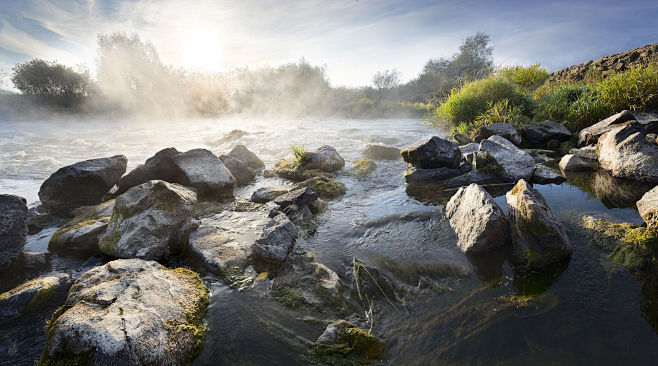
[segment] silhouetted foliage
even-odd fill
[[[47,61],[40,59],[34,59],[24,63],[20,63],[13,67],[13,71],[11,80],[16,88],[26,95],[53,97],[78,97],[87,95],[92,84],[87,69],[82,72],[77,72],[70,68],[52,61]]]

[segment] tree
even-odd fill
[[[389,90],[399,85],[399,77],[400,73],[397,69],[387,70],[381,71],[374,74],[373,79],[373,83],[375,87],[379,90]]]
[[[476,34],[467,38],[459,48],[460,51],[453,60],[453,64],[459,69],[459,76],[478,76],[489,72],[493,65],[493,61],[492,57],[493,53],[493,46],[489,46],[490,36],[482,32],[477,32]]]
[[[92,84],[90,79],[88,70],[84,69],[80,72],[77,72],[71,68],[57,63],[54,61],[49,62],[41,59],[33,59],[33,60],[15,65],[12,70],[12,75],[11,80],[16,88],[26,95],[30,95],[52,97],[79,97],[88,95]]]

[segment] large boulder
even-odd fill
[[[645,193],[639,201],[637,201],[637,207],[638,211],[645,222],[648,228],[658,228],[658,186]]]
[[[405,149],[400,152],[404,161],[416,168],[421,169],[430,169],[446,167],[447,168],[457,168],[461,160],[461,153],[458,145],[454,142],[434,136],[430,138],[417,141]]]
[[[400,149],[393,147],[375,144],[369,144],[363,149],[362,153],[368,158],[376,160],[395,160],[400,159]]]
[[[48,245],[48,250],[54,253],[65,256],[69,255],[80,256],[92,256],[101,254],[98,246],[99,240],[99,236],[105,232],[108,226],[109,221],[109,217],[99,218],[80,222],[70,226],[66,226],[58,230],[51,238]]]
[[[565,230],[561,223],[553,214],[543,196],[528,183],[524,180],[519,180],[512,190],[506,194],[511,234],[515,257],[529,266],[541,268],[571,256],[573,248]]]
[[[252,182],[256,175],[256,171],[242,161],[229,155],[223,155],[219,158],[222,162],[235,178],[237,185],[242,186],[246,185]]]
[[[509,241],[509,227],[507,217],[489,193],[477,184],[473,184],[460,188],[450,200],[446,206],[446,214],[451,226],[457,234],[459,248],[465,252],[482,252],[503,245]]]
[[[560,169],[564,172],[579,172],[595,170],[597,167],[597,162],[594,160],[580,158],[578,155],[568,154],[563,156],[559,163]]]
[[[560,142],[564,142],[570,140],[572,133],[563,125],[554,121],[548,120],[526,126],[523,132],[523,137],[526,143],[535,146],[541,146],[545,145],[552,140],[556,140]]]
[[[573,148],[569,150],[569,154],[572,154],[577,156],[583,159],[593,160],[594,162],[598,161],[598,157],[596,149],[596,145],[589,145],[581,148]]]
[[[12,195],[2,194],[0,197],[0,268],[7,266],[20,255],[25,244],[28,231],[27,227],[28,209],[24,198]]]
[[[252,246],[253,253],[263,260],[268,262],[279,263],[283,262],[286,258],[295,241],[297,234],[297,229],[293,223],[289,220],[287,216],[283,214],[279,214],[272,219],[264,228],[262,233]]]
[[[600,137],[597,146],[600,167],[608,172],[614,177],[634,180],[652,183],[658,183],[658,146],[647,141],[638,122],[626,125],[615,127]]]
[[[528,153],[518,148],[513,144],[504,138],[496,135],[494,135],[485,140],[482,140],[476,157],[475,167],[482,172],[496,175],[507,181],[516,181],[519,179],[524,179],[529,180],[533,174],[535,162],[534,158]]]
[[[301,158],[300,165],[305,169],[316,169],[327,172],[334,172],[343,168],[345,164],[344,160],[332,146],[324,145],[312,152],[305,152]]]
[[[497,135],[503,137],[511,142],[516,145],[520,145],[522,140],[521,136],[516,128],[512,124],[508,123],[493,123],[495,124],[486,125],[478,128],[471,133],[471,140],[476,143],[478,143],[494,135]]]
[[[72,282],[70,275],[63,273],[56,273],[34,279],[26,282],[4,293],[0,294],[0,321],[4,321],[22,315],[52,307],[59,301],[63,300]]]
[[[105,254],[120,258],[159,259],[169,254],[173,248],[178,230],[191,214],[197,197],[195,192],[181,185],[157,180],[152,180],[132,188],[117,198],[111,219],[106,230],[99,239],[99,249]]]
[[[61,168],[44,181],[39,190],[39,197],[45,210],[52,214],[69,216],[72,210],[78,207],[99,204],[101,200],[119,180],[126,170],[127,158],[121,155],[110,157],[87,160]]]
[[[198,274],[183,268],[169,269],[156,262],[137,259],[125,259],[113,261],[90,270],[83,274],[71,288],[65,303],[52,317],[47,326],[47,341],[39,363],[43,365],[89,364],[94,365],[160,365],[187,364],[201,347],[205,336],[203,321],[209,302],[208,291]]]
[[[248,148],[243,145],[236,145],[227,155],[231,156],[245,163],[251,168],[255,170],[263,169],[265,166],[264,162],[254,153],[249,150]]]
[[[620,124],[630,121],[635,120],[635,116],[629,110],[624,110],[621,112],[613,115],[593,125],[583,129],[580,132],[578,142],[579,146],[594,144],[596,144],[600,136],[616,127]]]
[[[120,179],[118,186],[117,194],[121,194],[131,188],[151,180],[159,179],[169,182],[176,182],[180,173],[172,160],[173,156],[180,154],[179,150],[173,148],[166,148],[158,152],[153,156],[146,160],[144,164],[138,166]]]

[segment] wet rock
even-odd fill
[[[37,251],[27,250],[22,253],[23,255],[23,263],[25,268],[32,269],[44,269],[48,267],[50,263],[51,259],[51,253],[47,251]]]
[[[39,197],[45,210],[49,213],[64,216],[69,216],[72,210],[78,207],[98,204],[106,193],[117,183],[126,170],[127,160],[123,154],[111,157],[87,160],[61,168],[50,176],[41,186],[39,192]]]
[[[286,259],[289,251],[294,244],[297,233],[297,229],[294,224],[290,221],[286,215],[279,214],[270,221],[264,228],[262,233],[252,246],[253,253],[262,259],[268,262],[281,263]]]
[[[308,187],[293,190],[285,194],[281,195],[274,199],[274,203],[284,208],[294,204],[294,205],[301,206],[305,204],[309,203],[318,199],[317,195],[312,188]]]
[[[522,137],[517,130],[512,124],[508,123],[494,123],[489,125],[483,126],[478,128],[471,133],[471,140],[476,143],[478,143],[494,135],[497,135],[503,137],[517,146],[521,144]]]
[[[546,145],[552,140],[556,140],[560,142],[568,141],[572,135],[570,131],[566,127],[559,123],[554,121],[548,120],[534,124],[528,125],[523,131],[523,137],[525,141],[531,145]]]
[[[244,269],[247,264],[247,259],[251,251],[244,247],[224,233],[219,232],[215,227],[203,225],[189,235],[188,247],[191,254],[201,260],[207,268],[214,272],[218,272],[227,267],[236,267]]]
[[[658,183],[658,146],[647,141],[641,130],[641,126],[637,123],[632,123],[625,126],[619,126],[612,129],[600,137],[597,146],[600,167],[608,172],[614,177],[623,178],[651,183]]]
[[[242,145],[236,145],[227,155],[231,156],[245,163],[251,168],[255,170],[259,170],[264,168],[265,166],[264,162],[254,153],[249,150],[246,146]]]
[[[319,169],[307,169],[294,159],[289,159],[285,160],[280,160],[275,163],[274,169],[270,170],[265,170],[263,174],[266,177],[278,177],[298,182],[318,176],[333,176],[333,174]]]
[[[269,202],[282,195],[290,191],[286,188],[282,187],[264,187],[256,190],[252,195],[250,199],[252,202],[259,203],[263,204]]]
[[[418,169],[453,168],[458,168],[461,160],[461,153],[457,144],[451,141],[434,136],[430,138],[417,141],[405,149],[400,152],[404,161]]]
[[[430,169],[409,169],[405,174],[405,178],[406,182],[410,184],[417,183],[424,183],[441,181],[460,176],[464,174],[468,171],[468,167],[466,165],[465,167],[456,169],[444,167],[440,168]]]
[[[464,174],[450,179],[445,182],[445,188],[458,188],[463,186],[467,186],[473,183],[480,185],[499,183],[501,182],[501,178],[495,175],[476,170],[472,170]]]
[[[607,171],[599,170],[591,174],[590,179],[590,187],[594,192],[596,198],[608,208],[636,208],[636,202],[642,197],[642,195],[654,186],[650,184],[612,177]]]
[[[341,305],[343,287],[338,275],[333,271],[318,261],[315,255],[310,252],[306,252],[298,256],[292,256],[287,259],[285,267],[275,278],[273,284],[273,290],[285,288],[298,291],[301,296],[301,300],[308,305],[320,307],[336,307]]]
[[[375,162],[369,159],[363,158],[365,159],[359,159],[352,162],[354,172],[357,178],[361,179],[365,179],[372,176],[376,175],[377,166]]]
[[[328,325],[325,330],[316,341],[316,347],[316,352],[327,354],[332,350],[323,347],[332,346],[342,346],[344,350],[337,354],[343,354],[343,358],[353,353],[365,356],[368,359],[377,359],[381,357],[383,353],[383,346],[377,338],[373,334],[369,333],[345,320],[339,320]]]
[[[111,219],[105,232],[99,239],[99,249],[105,254],[121,258],[159,259],[170,253],[180,227],[189,217],[196,202],[196,192],[180,185],[157,180],[153,180],[132,188],[117,198]]]
[[[637,201],[637,207],[638,211],[645,222],[648,228],[658,228],[658,186],[645,193],[639,201]]]
[[[293,191],[302,189],[308,187],[312,189],[318,196],[324,199],[334,199],[346,193],[346,190],[344,184],[332,178],[321,176],[318,177],[310,178],[298,184],[294,187]],[[302,202],[298,200],[294,203],[300,205],[308,202]],[[275,199],[275,203],[280,204],[276,201],[280,196],[279,196]],[[302,193],[307,191],[304,190]]]
[[[477,152],[479,149],[480,144],[478,143],[473,142],[466,145],[460,146],[459,147],[460,150],[465,160],[469,163],[473,163],[474,159],[477,154]]]
[[[502,137],[494,135],[487,139],[481,141],[479,149],[476,158],[475,168],[485,173],[496,175],[508,181],[516,181],[519,179],[524,179],[529,180],[533,174],[535,162],[531,155],[524,151],[519,149],[513,144]]]
[[[151,180],[159,179],[169,182],[178,182],[180,173],[171,158],[181,153],[174,148],[167,148],[158,152],[153,156],[146,160],[144,164],[139,166],[121,178],[118,184],[118,188],[117,195],[121,194],[133,187]]]
[[[650,133],[646,135],[646,137],[647,141],[651,143],[657,143],[657,141],[658,135],[654,133]]]
[[[584,159],[576,155],[570,154],[566,154],[560,161],[559,166],[562,171],[567,172],[577,172],[590,171],[596,169],[597,165],[596,161],[588,159]]]
[[[563,226],[553,214],[542,195],[528,184],[525,180],[520,180],[506,195],[514,254],[517,259],[531,267],[541,268],[571,256],[573,249],[571,243]]]
[[[453,140],[459,145],[464,145],[468,144],[472,142],[469,136],[463,134],[457,133],[456,133],[452,135]]]
[[[42,205],[38,205],[28,209],[28,218],[27,223],[28,231],[28,235],[32,235],[36,234],[40,232],[45,228],[61,226],[66,219],[51,215],[46,212]]]
[[[204,149],[195,149],[176,155],[171,159],[181,173],[181,179],[177,183],[195,188],[199,197],[215,198],[219,197],[232,196],[235,183],[235,178],[218,157],[208,150]]]
[[[446,214],[451,226],[455,231],[459,239],[457,244],[463,252],[482,252],[506,244],[509,239],[509,227],[507,217],[489,193],[477,184],[472,184],[467,187],[461,187],[446,205]]]
[[[243,137],[248,134],[246,131],[245,131],[237,129],[231,131],[219,139],[214,142],[214,145],[219,145],[233,141],[237,140]]]
[[[570,149],[569,154],[572,154],[577,156],[583,159],[593,160],[594,161],[598,161],[598,156],[596,150],[596,145],[590,145],[580,148],[576,148]]]
[[[0,196],[0,268],[7,266],[18,257],[19,257],[25,244],[28,231],[27,229],[28,209],[24,198],[12,195],[2,194]]]
[[[578,144],[581,146],[585,145],[596,144],[599,138],[605,133],[617,127],[618,125],[635,119],[634,115],[628,110],[623,111],[613,115],[593,125],[581,130],[579,134]]]
[[[57,303],[57,301],[63,300],[72,282],[70,275],[63,273],[55,273],[26,282],[4,293],[0,294],[0,321],[4,321],[9,319],[35,311],[42,310]]]
[[[48,250],[54,253],[65,256],[70,255],[79,256],[83,257],[88,256],[100,255],[101,253],[98,246],[99,242],[99,236],[104,233],[108,226],[109,217],[99,219],[84,221],[75,224],[71,226],[64,227],[57,231],[51,238],[48,245]]]
[[[343,168],[345,164],[344,160],[332,146],[324,145],[312,152],[305,152],[302,157],[300,163],[305,169],[316,169],[327,172],[334,172]]]
[[[400,149],[393,147],[386,146],[382,145],[373,144],[369,144],[363,149],[362,153],[367,157],[371,159],[378,160],[396,160],[400,159]]]
[[[561,184],[567,180],[564,176],[556,172],[552,169],[546,166],[541,164],[537,164],[534,171],[533,175],[531,179],[531,183],[544,184]]]
[[[246,185],[252,182],[256,175],[256,171],[255,171],[245,163],[240,160],[229,155],[222,155],[220,158],[221,161],[235,178],[236,184],[240,186]]]
[[[65,305],[55,312],[47,327],[48,337],[39,364],[70,364],[75,361],[96,365],[184,364],[189,362],[202,345],[205,335],[203,319],[208,306],[208,290],[196,273],[183,268],[169,269],[155,262],[136,259],[116,260],[90,270],[83,274],[70,289]]]

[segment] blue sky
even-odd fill
[[[93,70],[96,56],[96,38],[98,34],[116,31],[136,33],[153,42],[165,63],[203,71],[229,71],[237,67],[275,65],[305,58],[313,64],[326,65],[331,84],[352,86],[369,84],[372,76],[378,70],[398,68],[404,81],[415,77],[429,57],[451,56],[466,37],[480,31],[488,33],[495,48],[494,57],[497,64],[528,64],[540,62],[551,70],[658,41],[658,1],[432,1],[306,0],[302,1],[260,0],[0,0],[0,68],[7,72],[13,64],[35,57],[57,60],[70,65],[84,63]]]

